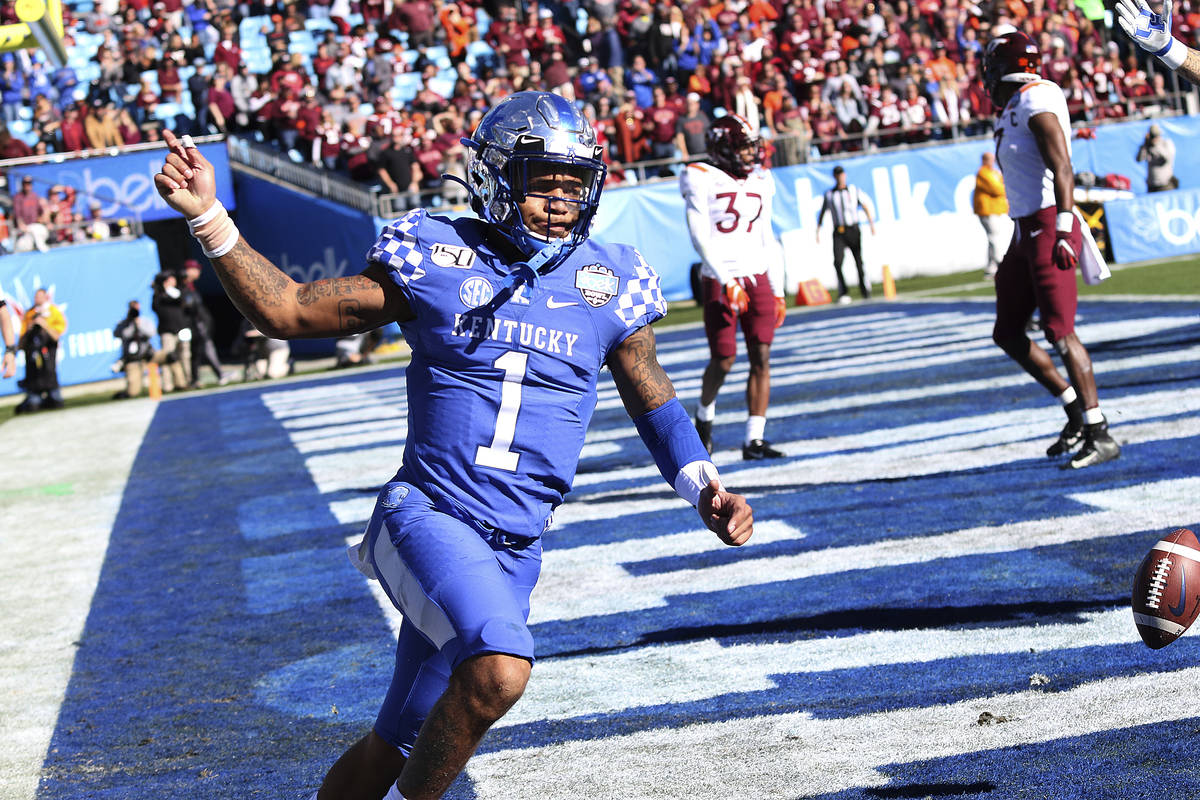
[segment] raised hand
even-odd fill
[[[168,147],[168,154],[163,167],[154,179],[156,189],[170,207],[189,219],[198,217],[212,205],[216,198],[215,175],[212,166],[196,147],[188,135],[179,140],[171,131],[164,131],[164,139]]]
[[[1153,13],[1145,0],[1117,0],[1116,7],[1119,24],[1129,37],[1142,48],[1157,55],[1163,55],[1173,42],[1171,30],[1171,0],[1163,0],[1163,9],[1161,14]]]

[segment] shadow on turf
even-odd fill
[[[747,636],[788,635],[800,637],[811,632],[848,631],[896,631],[970,625],[1020,625],[1035,621],[1041,624],[1078,619],[1081,613],[1108,609],[1128,603],[1127,596],[1073,600],[931,608],[870,608],[832,612],[811,616],[736,624],[678,627],[645,633],[634,643],[629,642],[553,652],[542,656],[559,658],[600,654],[656,644],[688,642],[710,639],[734,639]]]
[[[955,783],[935,783],[929,784],[921,783],[909,784],[895,787],[873,788],[865,789],[864,794],[869,797],[888,798],[906,798],[949,797],[992,792],[998,787],[994,784],[986,781],[982,781],[969,784]]]

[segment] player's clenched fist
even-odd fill
[[[700,493],[697,509],[708,528],[714,532],[726,545],[739,546],[745,543],[751,537],[753,528],[753,510],[744,496],[725,491],[718,480],[713,479]]]
[[[156,189],[170,207],[189,219],[197,217],[209,209],[216,197],[214,169],[187,135],[180,139],[169,131],[164,131],[164,139],[168,146],[168,152],[164,165],[154,179]]]
[[[775,328],[780,327],[786,319],[786,313],[787,309],[786,300],[784,297],[776,297],[776,313]]]

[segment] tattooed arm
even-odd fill
[[[371,263],[361,274],[298,284],[241,238],[229,253],[211,260],[228,295],[238,309],[263,333],[275,338],[343,336],[372,329],[393,321],[406,321],[413,316],[402,294],[391,282],[380,265]]]
[[[240,237],[217,203],[214,169],[187,137],[180,141],[169,131],[163,131],[168,153],[163,168],[154,178],[156,188],[167,204],[199,227],[201,215],[210,216],[219,211],[212,225],[229,234],[229,242],[219,249],[213,247],[211,261],[229,297],[242,314],[263,333],[274,338],[340,336],[365,331],[393,321],[405,321],[413,317],[406,301],[379,265],[371,264],[362,274],[298,284]]]
[[[613,350],[607,361],[625,408],[631,417],[635,418],[664,404],[675,396],[673,385],[657,359],[654,334],[651,326],[645,325],[630,335]]]

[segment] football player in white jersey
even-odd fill
[[[1162,13],[1154,13],[1145,0],[1117,0],[1116,7],[1119,23],[1128,36],[1142,48],[1158,57],[1162,63],[1194,84],[1200,85],[1200,51],[1189,47],[1172,35],[1172,0],[1162,0]]]
[[[1085,468],[1117,458],[1121,449],[1108,433],[1106,420],[1100,409],[1090,356],[1074,331],[1078,287],[1075,272],[1083,245],[1079,218],[1074,213],[1069,117],[1062,89],[1039,76],[1041,56],[1036,44],[1025,34],[1014,30],[994,37],[986,46],[983,81],[997,109],[994,135],[997,160],[1004,177],[1010,217],[1014,220],[1014,236],[996,274],[996,319],[992,339],[1062,404],[1068,419],[1057,440],[1046,450],[1049,457],[1059,457],[1082,445],[1063,468]],[[1059,373],[1048,353],[1028,338],[1025,328],[1037,308],[1043,332],[1065,363],[1070,382]]]
[[[356,567],[380,583],[403,615],[392,681],[372,730],[334,763],[317,795],[321,800],[433,800],[444,795],[488,729],[522,696],[535,658],[528,620],[530,595],[541,568],[541,535],[569,489],[596,399],[596,382],[605,364],[658,467],[724,543],[740,546],[752,532],[752,512],[744,497],[726,492],[655,353],[651,322],[666,313],[657,276],[632,247],[589,242],[588,231],[604,182],[605,170],[594,131],[572,103],[547,92],[510,94],[485,114],[470,140],[467,187],[477,219],[435,217],[419,208],[388,224],[368,254],[368,267],[360,274],[299,285],[244,241],[216,197],[213,169],[190,141],[165,134],[170,153],[154,183],[168,205],[185,216],[237,308],[271,337],[346,336],[397,321],[413,350],[406,374],[409,421],[402,467],[381,491],[362,543],[350,550]]]
[[[769,353],[775,330],[785,320],[782,249],[772,230],[772,203],[776,187],[770,173],[762,167],[763,147],[757,131],[736,114],[715,119],[707,133],[707,161],[688,164],[680,178],[680,189],[686,203],[686,220],[693,244],[701,259],[701,299],[711,356],[704,372],[695,425],[707,450],[712,453],[712,431],[717,395],[736,358],[736,326],[740,320],[750,366],[746,391],[747,417],[742,452],[745,461],[784,456],[764,439],[770,384]]]

